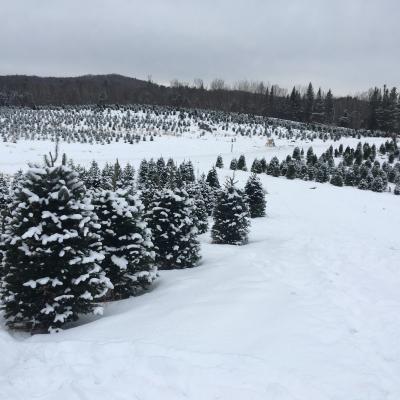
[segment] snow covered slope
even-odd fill
[[[398,400],[400,396],[400,273],[399,266],[400,244],[398,229],[400,222],[399,199],[394,196],[312,182],[292,181],[263,175],[261,179],[268,192],[267,218],[253,220],[249,245],[241,247],[212,245],[207,234],[202,237],[202,263],[198,268],[180,271],[163,271],[154,290],[140,297],[108,305],[104,317],[55,335],[22,336],[12,335],[0,328],[0,400],[100,400],[104,399],[129,400],[223,399],[236,400]],[[220,150],[209,143],[208,157],[200,158],[201,153],[192,156],[208,167]],[[242,186],[249,173],[237,172],[236,176]],[[223,169],[220,179],[232,172]],[[178,156],[185,156],[184,150],[177,149]]]

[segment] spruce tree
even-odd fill
[[[236,170],[237,168],[237,159],[235,158],[234,157],[231,161],[230,165],[230,169],[232,170]]]
[[[57,156],[46,159],[43,167],[31,168],[21,180],[19,189],[15,192],[4,240],[3,279],[2,301],[7,325],[13,328],[29,329],[33,332],[50,332],[59,329],[68,322],[77,320],[80,314],[99,313],[103,309],[96,303],[112,286],[101,267],[101,245],[95,232],[98,227],[96,217],[89,199],[85,197],[85,186],[78,178],[77,173],[67,166],[65,156],[61,165],[56,165]]]
[[[92,189],[97,189],[101,187],[102,183],[102,174],[97,162],[93,160],[89,169],[88,170],[86,177],[85,184],[87,189],[91,190]]]
[[[203,189],[202,185],[196,182],[197,183],[188,184],[185,188],[189,196],[194,202],[193,207],[193,217],[194,223],[198,230],[198,234],[202,234],[208,231],[208,207],[205,200],[203,196]]]
[[[247,171],[246,162],[245,156],[243,154],[239,157],[237,165],[237,170]]]
[[[98,232],[102,242],[104,259],[102,266],[113,285],[113,289],[109,294],[110,299],[121,299],[136,295],[139,290],[148,288],[157,276],[156,268],[154,266],[154,255],[153,244],[151,240],[151,232],[144,220],[142,203],[136,196],[128,196],[127,192],[121,190],[113,191],[100,190],[93,193],[93,204],[99,220],[100,227]]]
[[[338,172],[335,172],[332,176],[330,182],[332,185],[340,187],[343,186],[343,179],[342,175]]]
[[[254,159],[251,169],[251,172],[258,174],[262,173],[263,172],[263,168],[260,161],[258,159]]]
[[[396,184],[394,190],[394,194],[396,195],[400,195],[400,182],[399,182],[397,183]]]
[[[135,171],[133,167],[130,163],[127,163],[123,170],[122,171],[120,179],[121,181],[121,188],[132,195],[135,189]]]
[[[217,172],[214,166],[212,169],[208,172],[207,176],[206,181],[209,185],[210,186],[215,189],[219,189],[220,187],[220,185]]]
[[[265,210],[266,206],[265,193],[260,180],[256,174],[252,174],[248,180],[245,186],[245,193],[247,197],[247,201],[249,208],[251,218],[261,217],[265,216]]]
[[[228,179],[223,190],[219,192],[213,214],[214,220],[214,224],[212,228],[212,237],[213,243],[220,244],[242,245],[248,243],[248,235],[250,223],[249,216],[250,218],[248,207],[246,202],[246,198],[243,192],[236,188],[233,179]]]
[[[223,160],[221,155],[218,155],[216,162],[216,164],[215,164],[217,168],[222,168],[224,167]]]
[[[192,267],[196,266],[200,258],[199,251],[200,246],[197,238],[198,230],[193,219],[194,207],[193,201],[184,190],[177,188],[173,190],[169,189],[164,189],[160,190],[155,193],[146,213],[146,219],[152,231],[156,254],[155,258],[157,266],[161,269],[178,269]]]
[[[8,179],[5,175],[0,173],[0,232],[3,233],[5,228],[5,223],[6,217],[9,213],[9,209],[11,197],[9,180]]]

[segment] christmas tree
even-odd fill
[[[160,269],[178,269],[196,266],[200,258],[199,253],[199,243],[197,239],[198,230],[193,216],[194,212],[194,204],[192,199],[190,199],[186,191],[178,188],[173,190],[169,189],[160,190],[155,193],[146,213],[146,219],[153,234],[153,240],[155,247],[156,256],[155,260]]]
[[[265,192],[259,179],[256,174],[252,174],[248,180],[245,186],[245,192],[247,199],[248,204],[251,218],[263,217],[265,214],[266,203],[265,196]]]
[[[100,227],[98,232],[102,242],[104,259],[102,266],[114,288],[109,294],[109,299],[117,299],[126,298],[134,295],[141,289],[147,289],[157,276],[154,266],[154,257],[153,244],[151,240],[151,232],[143,218],[143,205],[139,199],[121,190],[115,192],[102,190],[94,192],[93,199],[93,204],[99,220]]]
[[[85,186],[78,178],[77,173],[67,166],[65,156],[61,165],[56,165],[57,153],[55,157],[46,158],[44,166],[31,168],[22,179],[14,197],[4,239],[3,280],[2,302],[7,326],[41,332],[57,330],[68,322],[77,320],[80,314],[99,313],[103,309],[96,303],[112,286],[101,267],[102,256],[100,242],[96,233],[97,219],[89,199],[85,197]]]
[[[213,214],[214,220],[214,224],[212,228],[212,235],[213,243],[222,244],[242,245],[248,243],[248,233],[250,224],[248,207],[246,203],[245,195],[239,190],[235,186],[233,179],[228,179],[223,190],[221,190],[217,198]]]

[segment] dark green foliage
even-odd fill
[[[265,196],[265,192],[259,179],[256,174],[252,174],[248,180],[245,186],[245,192],[247,199],[248,204],[251,218],[261,217],[265,216],[266,203]]]
[[[332,175],[330,182],[332,185],[340,187],[343,186],[343,178],[341,174],[337,172],[336,173]]]
[[[296,177],[296,170],[295,163],[292,161],[290,161],[287,165],[287,167],[286,174],[285,174],[287,179],[295,179]]]
[[[98,233],[101,239],[103,248],[102,252],[105,257],[102,264],[103,269],[113,285],[113,290],[109,292],[108,299],[121,299],[136,295],[139,290],[148,288],[157,276],[154,266],[154,254],[151,233],[143,219],[143,207],[139,199],[122,191],[117,192],[100,190],[93,193],[93,202],[100,226]]]
[[[246,160],[244,155],[243,154],[239,157],[237,165],[237,170],[247,171]]]
[[[258,159],[254,159],[251,169],[251,172],[259,174],[263,172],[263,168],[260,161]]]
[[[193,200],[189,198],[185,190],[179,189],[162,189],[155,193],[146,213],[146,219],[153,234],[153,242],[155,246],[156,258],[156,263],[160,269],[178,269],[192,267],[196,266],[200,258],[199,251],[200,246],[197,237],[198,231],[193,216],[194,212],[193,207]]]
[[[208,216],[209,214],[207,205],[204,197],[203,196],[203,192],[204,188],[202,183],[195,182],[197,183],[188,184],[185,189],[188,194],[193,201],[193,217],[194,223],[198,230],[198,234],[202,234],[208,231]]]
[[[8,326],[15,328],[28,329],[34,332],[43,332],[57,330],[67,323],[78,319],[79,314],[83,314],[102,311],[95,301],[104,296],[111,284],[101,268],[101,245],[95,232],[97,219],[89,200],[85,196],[85,186],[78,178],[77,173],[67,166],[64,157],[62,165],[55,166],[53,158],[42,167],[31,168],[20,182],[21,189],[16,191],[11,208],[11,216],[8,222],[4,240],[3,281],[2,301]]]
[[[233,179],[229,179],[226,183],[224,189],[219,192],[213,214],[214,220],[214,224],[212,228],[212,235],[213,243],[222,244],[242,245],[248,243],[248,234],[250,223],[249,216],[249,212],[244,193],[235,187]]]
[[[218,155],[216,162],[216,167],[219,168],[223,168],[224,164],[223,165],[223,160],[221,155]]]
[[[210,187],[218,189],[220,188],[220,185],[217,172],[215,167],[211,167],[213,168],[208,172],[207,176],[206,181]]]

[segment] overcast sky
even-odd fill
[[[400,0],[394,0],[136,0],[0,0],[0,74],[33,74],[43,76],[66,76],[87,74],[116,73],[144,79],[150,74],[155,82],[167,83],[174,78],[191,83],[194,78],[203,78],[206,83],[216,77],[224,78],[229,83],[242,79],[261,80],[288,88],[294,85],[305,85],[310,81],[324,89],[332,88],[335,94],[358,93],[376,85],[400,86]]]

